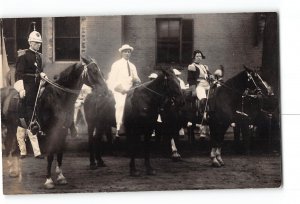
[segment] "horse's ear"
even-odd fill
[[[242,66],[244,67],[245,71],[249,72],[253,72],[253,70],[245,65]]]
[[[88,55],[84,54],[81,54],[81,58],[82,60],[85,64],[89,64],[91,60],[91,59]]]

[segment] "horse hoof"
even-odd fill
[[[221,165],[216,158],[213,158],[212,161],[212,167],[218,167],[216,168],[221,167]]]
[[[97,162],[97,167],[107,167],[107,166],[103,161],[98,163]]]
[[[224,166],[225,165],[224,161],[220,158],[217,157],[217,160],[221,166]]]
[[[50,178],[49,180],[48,178],[44,184],[44,187],[47,189],[51,189],[55,188],[55,186],[52,179]]]
[[[176,151],[174,153],[173,151],[171,158],[173,162],[176,162],[181,161],[181,157],[179,153]]]
[[[146,171],[147,175],[153,176],[156,175],[156,171],[155,170],[151,168],[152,169],[147,169]]]
[[[139,177],[141,174],[139,171],[135,170],[130,170],[130,176],[135,177]]]
[[[97,169],[97,165],[95,164],[90,164],[90,170],[96,170]]]
[[[67,183],[67,181],[65,177],[61,174],[60,174],[57,179],[57,183],[60,185],[66,185]]]

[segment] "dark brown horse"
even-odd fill
[[[85,117],[88,125],[88,145],[90,157],[90,169],[95,169],[99,167],[105,166],[104,162],[102,158],[102,152],[104,148],[104,143],[103,139],[105,134],[108,141],[108,144],[112,144],[112,136],[111,127],[115,127],[115,101],[111,91],[109,91],[106,85],[101,86],[97,86],[93,88],[91,93],[86,97],[84,104]]]
[[[261,78],[257,73],[252,70],[245,67],[245,70],[241,72],[225,82],[220,87],[215,90],[213,97],[209,99],[209,103],[210,107],[208,123],[209,124],[211,140],[211,152],[212,166],[219,167],[225,165],[221,157],[221,150],[223,143],[225,134],[230,124],[234,122],[235,118],[236,112],[240,106],[240,101],[242,97],[250,98],[250,100],[254,93],[258,98],[262,98],[267,88]],[[259,112],[261,108],[257,107],[254,109]],[[248,92],[245,90],[249,90]]]
[[[126,99],[124,115],[124,125],[128,142],[130,158],[130,176],[139,176],[140,172],[136,169],[135,160],[137,156],[139,148],[141,147],[141,136],[144,136],[144,155],[146,170],[147,175],[155,175],[155,171],[150,164],[150,146],[149,142],[151,134],[154,128],[160,108],[168,97],[175,106],[182,106],[184,103],[183,95],[178,81],[172,69],[167,69],[159,72],[157,78],[151,81],[141,85],[129,92]]]
[[[99,68],[93,59],[87,56],[82,57],[82,62],[76,63],[70,66],[60,73],[54,82],[47,80],[44,90],[37,103],[37,118],[42,131],[45,133],[45,144],[42,149],[47,155],[47,173],[46,177],[45,188],[54,188],[54,183],[51,177],[51,168],[55,153],[57,157],[57,162],[56,173],[58,174],[57,183],[60,184],[66,184],[67,182],[65,177],[63,176],[61,167],[62,165],[63,155],[68,129],[71,125],[73,120],[74,104],[79,94],[79,92],[83,84],[93,87],[106,85],[102,74]],[[16,130],[17,127],[15,121],[18,121],[18,116],[14,113],[14,117],[7,120],[8,116],[3,118],[7,119],[3,121],[7,127]],[[14,138],[16,134],[13,134],[8,137]],[[16,141],[15,143],[11,146],[16,146]]]

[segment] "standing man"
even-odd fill
[[[116,137],[118,137],[120,129],[123,123],[123,115],[125,106],[125,102],[127,93],[133,85],[141,82],[138,76],[136,68],[134,64],[129,61],[133,48],[127,44],[125,44],[118,50],[121,54],[121,58],[112,64],[111,71],[108,78],[107,83],[110,90],[112,90],[116,103],[115,107],[116,113],[115,111],[116,121],[116,129],[117,127]]]
[[[35,158],[43,159],[40,151],[38,139],[36,133],[32,134],[32,123],[34,118],[33,113],[40,84],[41,78],[47,77],[43,71],[41,53],[37,52],[40,48],[42,42],[42,38],[39,32],[34,31],[30,33],[28,40],[30,46],[22,55],[18,57],[17,61],[16,70],[16,82],[14,87],[19,93],[22,102],[21,109],[20,120],[21,126],[18,126],[17,131],[17,138],[20,150],[21,158],[24,158],[27,154],[25,142],[25,136],[27,132],[32,146]]]

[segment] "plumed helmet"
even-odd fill
[[[179,70],[175,69],[173,69],[173,71],[176,76],[181,75],[181,72]]]
[[[37,42],[42,43],[42,37],[40,33],[36,31],[32,31],[29,36],[28,41],[29,42]]]
[[[217,69],[214,73],[215,76],[223,77],[224,75],[224,68],[221,64],[220,66],[221,67]]]
[[[147,77],[150,79],[155,79],[159,76],[155,73],[152,73]]]

